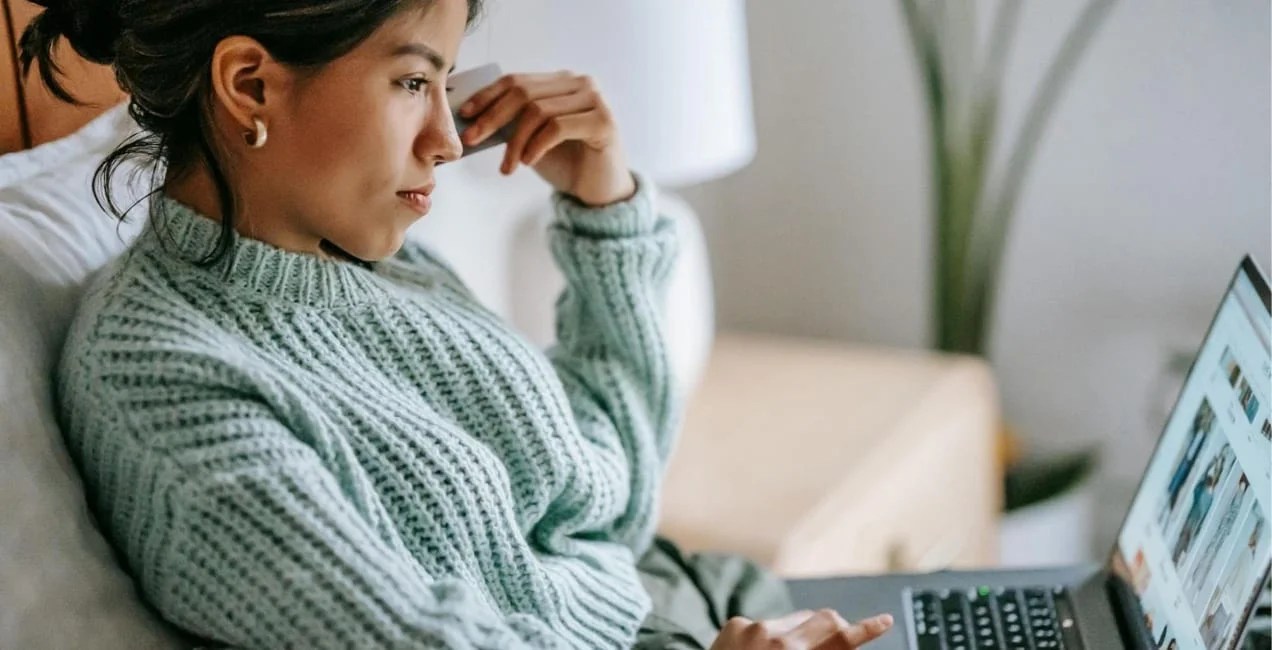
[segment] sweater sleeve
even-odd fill
[[[547,354],[562,381],[578,424],[587,438],[620,442],[629,467],[630,497],[623,514],[605,531],[609,538],[631,547],[638,557],[650,544],[656,524],[657,498],[663,470],[674,441],[679,415],[668,356],[663,309],[668,278],[676,258],[677,244],[672,219],[655,212],[654,188],[646,178],[637,175],[637,193],[629,200],[602,208],[589,208],[563,193],[553,196],[557,215],[549,231],[550,249],[567,282],[556,304],[556,343]]]
[[[556,647],[563,644],[543,623],[528,615],[503,616],[471,586],[453,579],[433,579],[396,538],[373,526],[357,503],[368,492],[355,485],[342,485],[300,433],[287,429],[263,400],[253,398],[242,386],[217,381],[217,373],[170,373],[165,365],[164,382],[153,391],[113,391],[112,380],[77,385],[69,409],[70,446],[94,490],[99,517],[115,534],[147,599],[167,619],[199,637],[237,647],[378,648],[489,648]]]

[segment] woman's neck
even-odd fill
[[[162,188],[164,193],[209,218],[221,223],[222,219],[217,191],[210,175],[202,165],[198,165],[181,175],[175,174],[170,167],[166,173]]]
[[[240,235],[265,242],[286,250],[310,254],[326,259],[335,259],[366,264],[323,238],[281,236],[280,229],[273,226],[273,221],[254,214],[236,214],[234,227]],[[163,190],[167,195],[215,221],[222,222],[219,195],[211,175],[202,164],[198,164],[184,174],[173,174],[170,169],[165,176]]]

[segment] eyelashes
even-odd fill
[[[398,83],[409,92],[413,94],[418,94],[423,88],[431,83],[430,80],[422,78],[413,78],[402,81]]]
[[[426,86],[432,84],[431,80],[424,78],[413,78],[402,81],[398,83],[409,92],[413,94],[417,94]],[[444,90],[448,92],[454,91],[454,87],[448,87]]]

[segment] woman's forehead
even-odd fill
[[[429,51],[442,55],[448,68],[466,31],[468,16],[468,0],[431,0],[426,2],[411,3],[372,34],[361,46],[382,58],[391,58],[414,52],[420,54]]]

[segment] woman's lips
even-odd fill
[[[425,214],[431,209],[431,200],[429,196],[423,193],[417,192],[398,192],[397,194],[407,205],[420,214]]]

